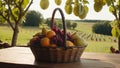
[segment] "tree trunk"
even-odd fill
[[[15,25],[15,29],[13,31],[12,41],[11,46],[16,46],[17,42],[18,34],[19,32],[18,25]]]
[[[120,52],[120,37],[118,37],[118,49]]]

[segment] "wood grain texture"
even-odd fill
[[[113,54],[97,53],[90,53],[84,52],[79,62],[65,63],[43,63],[35,61],[34,57],[29,47],[10,47],[12,48],[1,49],[0,52],[0,68],[119,68],[120,66],[120,54]]]

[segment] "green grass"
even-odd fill
[[[40,32],[41,29],[34,27],[20,27],[19,29],[19,33],[17,43],[19,45],[26,45],[35,33]],[[11,28],[6,26],[0,26],[0,39],[5,42],[8,42],[10,45],[11,43],[10,44],[11,40],[13,32]]]
[[[12,37],[12,33],[13,33],[10,27],[2,26],[0,26],[0,40],[2,40],[2,41],[10,43],[10,41]]]
[[[108,41],[103,42],[105,41],[95,41],[87,40],[88,44],[87,48],[84,50],[87,52],[95,52],[108,53],[111,51],[109,50],[110,46],[115,46],[113,47],[117,48],[117,42],[112,42],[108,40],[109,36],[105,36],[102,38],[104,38]],[[27,45],[27,44],[34,34],[41,31],[41,29],[40,28],[32,27],[20,27],[19,29],[19,33],[17,43],[17,45]],[[11,28],[7,26],[0,26],[0,39],[5,42],[8,42],[10,44],[12,36],[12,32],[13,32]],[[93,29],[91,28],[93,24],[94,23],[90,24],[92,23],[79,23],[77,28],[75,29],[82,32],[83,32],[87,34],[93,34],[95,37],[96,35],[95,33],[94,35],[91,30]]]
[[[22,45],[26,45],[33,36],[34,34],[41,31],[41,29],[33,27],[32,28],[30,27],[22,27],[24,28],[20,28],[20,32],[18,37],[18,41],[17,44]]]
[[[88,43],[88,45],[86,49],[84,50],[87,52],[97,52],[106,53],[110,53],[110,47],[112,46],[116,48],[117,48],[117,43],[109,42],[101,42],[91,41],[87,41]]]
[[[78,21],[78,27],[74,29],[76,29],[76,30],[88,33],[94,33],[92,31],[92,27],[94,23],[79,23]]]

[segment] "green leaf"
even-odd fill
[[[20,0],[15,0],[16,3],[20,2],[18,1]]]
[[[112,2],[116,2],[116,0],[112,0]]]
[[[3,16],[7,18],[8,16],[7,17],[8,12],[7,8],[3,13]]]
[[[2,1],[0,0],[0,7],[2,5]]]
[[[25,8],[26,8],[27,4],[28,6],[29,0],[23,0],[22,7]]]
[[[118,28],[117,27],[118,38],[120,35],[120,29]]]
[[[115,37],[119,37],[120,35],[120,29],[116,27],[113,27],[112,30],[112,35]]]
[[[117,27],[119,24],[117,20],[113,20],[115,21],[110,22],[111,27]]]
[[[117,4],[120,5],[120,0],[118,0]]]
[[[17,18],[18,18],[19,11],[18,8],[13,8],[12,11],[13,15]]]
[[[120,8],[120,0],[118,0],[117,4]]]
[[[2,1],[0,0],[0,11],[2,11]]]
[[[109,10],[112,14],[114,10],[114,8],[115,7],[111,6],[110,5]]]
[[[6,21],[5,19],[0,16],[0,22],[3,23]]]

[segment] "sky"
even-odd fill
[[[81,20],[79,17],[74,16],[74,14],[73,13],[69,15],[65,13],[64,7],[65,5],[65,1],[67,0],[62,0],[62,2],[60,6],[57,6],[54,1],[55,0],[49,0],[49,7],[45,10],[41,9],[39,5],[40,5],[40,0],[33,0],[33,4],[31,5],[29,10],[33,10],[38,11],[42,14],[44,18],[48,18],[52,17],[52,13],[55,8],[61,8],[64,14],[65,18],[66,19],[77,20]],[[89,11],[85,19],[83,19],[83,20],[87,19],[92,20],[113,20],[116,18],[109,12],[109,8],[106,6],[104,6],[102,10],[99,12],[95,12],[93,6],[94,3],[93,0],[87,0],[89,1],[88,8],[89,6]],[[55,18],[61,18],[61,15],[57,12],[56,11]]]

